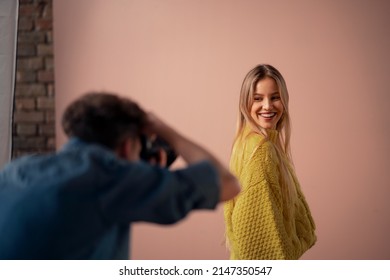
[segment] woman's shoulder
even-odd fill
[[[265,151],[270,149],[272,145],[272,144],[269,138],[261,134],[254,132],[252,132],[243,137],[243,143],[247,150],[253,151],[256,150],[260,150],[258,149]]]
[[[245,127],[242,131],[240,136],[236,140],[233,146],[232,158],[243,162],[256,161],[268,161],[273,158],[275,148],[275,144],[277,140],[278,134],[277,130],[268,130],[263,134],[254,130],[250,129],[249,127]]]
[[[272,143],[263,135],[256,133],[251,133],[243,137],[236,145],[234,154],[243,160],[243,162],[259,162],[268,161],[272,153],[273,147]]]

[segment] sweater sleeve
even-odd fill
[[[240,178],[241,183],[244,189],[240,196],[236,199],[232,216],[232,226],[234,233],[234,255],[239,259],[284,259],[288,258],[281,240],[280,232],[278,229],[283,225],[282,199],[277,162],[272,156],[271,150],[273,147],[271,143],[266,142],[256,148],[252,155],[244,160],[244,166]]]

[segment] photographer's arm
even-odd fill
[[[230,200],[238,194],[240,190],[240,186],[238,180],[216,158],[202,147],[180,134],[153,114],[149,112],[148,116],[149,124],[147,129],[149,133],[155,133],[167,141],[171,145],[178,155],[180,155],[189,165],[200,161],[207,160],[211,162],[216,168],[221,181],[221,192],[220,201]]]

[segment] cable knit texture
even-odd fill
[[[294,216],[290,219],[283,215],[283,205],[282,192],[279,180],[279,167],[280,163],[275,153],[274,146],[279,133],[275,130],[269,131],[267,140],[261,135],[250,132],[249,128],[245,128],[243,140],[236,143],[233,150],[230,165],[231,170],[238,178],[242,186],[242,192],[236,198],[225,203],[224,211],[227,239],[231,254],[229,259],[298,259],[316,242],[315,225],[293,168],[289,168],[289,172],[293,179],[298,197],[295,207]]]

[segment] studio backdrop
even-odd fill
[[[271,63],[283,73],[289,89],[292,126],[291,146],[297,174],[317,226],[318,243],[304,255],[302,259],[390,259],[390,205],[388,201],[390,194],[390,126],[388,78],[390,71],[390,16],[390,1],[370,0],[313,1],[263,0],[228,1],[224,0],[112,0],[57,0],[53,2],[56,99],[56,139],[58,147],[67,142],[60,123],[62,112],[71,101],[90,90],[108,90],[118,92],[137,101],[148,110],[153,111],[185,135],[206,147],[227,165],[235,132],[241,84],[245,74],[258,63]],[[132,259],[225,259],[229,257],[224,242],[223,208],[219,206],[218,211],[193,213],[180,223],[172,226],[160,226],[141,223],[134,225],[132,235]]]
[[[14,91],[15,67],[17,31],[18,9],[18,1],[12,0],[1,0],[0,3],[0,168],[10,160],[11,155],[12,119],[13,99]]]

